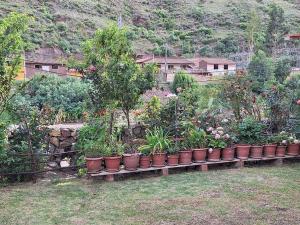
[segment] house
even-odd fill
[[[59,75],[60,76],[75,76],[79,77],[81,75],[78,73],[68,69],[66,65],[67,60],[67,56],[61,50],[57,48],[41,48],[31,52],[25,52],[25,57],[24,68],[22,68],[17,77],[17,80],[30,79],[36,74],[41,73],[47,73],[47,72]]]
[[[190,60],[194,62],[194,66],[190,73],[202,75],[222,76],[222,75],[234,73],[236,72],[236,63],[233,61],[228,59],[222,58],[195,58]]]
[[[179,57],[161,57],[145,55],[143,56],[138,56],[136,62],[144,67],[143,66],[150,63],[155,63],[158,67],[160,71],[163,76],[162,80],[166,82],[170,82],[173,81],[176,72],[182,70],[189,70],[193,68],[194,64],[193,62],[187,59]]]

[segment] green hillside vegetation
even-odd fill
[[[44,1],[32,0],[28,1],[22,0],[11,1],[7,0],[2,0],[0,6],[0,16],[2,17],[13,11],[25,12],[36,18],[26,38],[32,42],[31,48],[42,46],[57,46],[68,52],[75,52],[80,50],[80,43],[92,35],[96,29],[105,26],[111,22],[116,21],[121,14],[125,25],[130,27],[130,36],[134,40],[136,53],[153,52],[158,55],[164,53],[164,44],[167,42],[170,49],[169,54],[191,54],[195,53],[221,55],[242,50],[245,45],[245,30],[251,11],[256,11],[264,23],[266,24],[268,5],[271,1],[263,0],[188,0],[161,0],[157,1],[135,0],[128,1],[124,0],[62,0]],[[287,23],[291,32],[300,31],[300,5],[298,0],[277,0],[273,1],[284,9]]]

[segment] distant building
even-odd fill
[[[24,67],[17,76],[17,80],[28,79],[32,78],[35,74],[42,73],[47,73],[47,72],[59,75],[60,76],[80,76],[80,74],[73,70],[69,70],[66,65],[67,57],[60,49],[56,48],[40,48],[35,51],[29,52],[25,52],[25,58]]]
[[[228,59],[222,58],[196,58],[192,59],[189,59],[194,62],[194,68],[190,72],[194,74],[218,76],[218,75],[222,76],[226,74],[232,74],[236,72],[236,63],[233,61]]]

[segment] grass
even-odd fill
[[[145,179],[128,179],[113,183],[101,182],[93,182],[77,179],[58,182],[39,182],[35,184],[22,184],[0,188],[0,224],[106,224],[222,224],[299,224],[300,220],[300,164],[295,163],[279,167],[261,167],[226,170],[216,170],[205,173],[201,172],[194,172],[182,173],[165,177],[152,177]]]

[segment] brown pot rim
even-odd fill
[[[276,146],[282,148],[282,147],[286,148],[288,146],[284,145],[278,145]]]
[[[236,144],[236,147],[246,147],[251,146],[251,144]]]
[[[252,145],[251,148],[263,148],[265,146],[261,145]]]
[[[264,147],[276,147],[278,145],[276,144],[265,144]]]
[[[101,160],[104,158],[102,157],[85,157],[85,160],[92,161]]]
[[[148,155],[142,155],[141,154],[140,159],[150,159],[150,156]]]
[[[172,155],[167,155],[168,158],[179,158],[179,155],[177,154],[170,154]]]
[[[131,153],[129,153],[123,154],[123,157],[127,157],[138,156],[141,154],[139,153],[135,153],[129,154]]]
[[[119,156],[107,156],[109,157],[104,157],[104,159],[121,159],[123,157]]]
[[[191,150],[183,150],[179,151],[179,153],[191,153],[193,151]]]
[[[207,148],[193,148],[192,151],[207,151],[209,149]]]
[[[291,146],[299,145],[299,143],[295,144],[296,143],[290,143],[287,145],[293,145]]]
[[[152,155],[166,155],[165,151],[164,153],[152,153]]]

